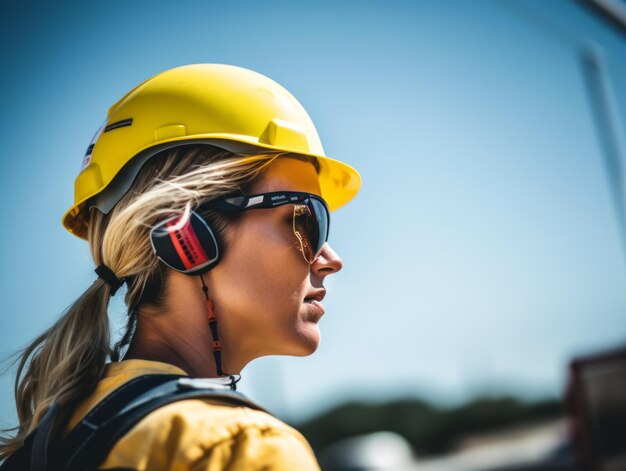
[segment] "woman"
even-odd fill
[[[7,457],[20,448],[39,421],[59,405],[52,430],[65,436],[114,391],[119,391],[144,374],[214,378],[233,387],[244,365],[263,355],[310,355],[319,345],[318,322],[323,314],[324,278],[340,270],[343,263],[327,242],[329,212],[350,201],[360,188],[360,177],[352,167],[325,156],[314,126],[304,109],[288,91],[265,76],[243,68],[220,64],[195,64],[167,70],[138,85],[110,108],[107,119],[89,146],[75,184],[75,203],[63,217],[63,225],[72,233],[88,241],[99,277],[56,323],[23,350],[16,378],[16,403],[20,423],[17,436],[3,439],[0,456]],[[239,469],[298,470],[319,469],[312,452],[302,434],[262,410],[207,398],[176,401],[149,413],[116,442],[99,469]],[[128,326],[121,340],[111,347],[107,311],[109,300],[125,282],[127,286]]]

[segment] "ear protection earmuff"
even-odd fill
[[[197,275],[207,272],[219,262],[221,252],[218,238],[207,221],[192,209],[187,216],[178,214],[165,219],[154,225],[150,232],[150,240],[154,253],[161,261],[174,270],[190,275]]]
[[[208,222],[195,211],[191,210],[183,215],[176,214],[166,218],[154,225],[150,232],[150,241],[155,255],[164,263],[171,268],[179,272],[190,275],[201,275],[215,266],[219,261],[221,252],[219,239]],[[212,348],[215,360],[217,374],[223,377],[221,350],[221,344],[218,333],[217,321],[204,279],[200,276],[202,283],[202,287],[207,303],[208,320],[213,339]],[[238,380],[239,375],[230,375],[231,383],[231,389],[236,389],[235,384]]]

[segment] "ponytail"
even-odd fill
[[[17,436],[10,438],[0,437],[0,458],[5,458],[19,448],[28,434],[32,431],[52,402],[57,402],[61,409],[55,429],[58,433],[58,426],[70,412],[66,406],[76,402],[90,393],[104,373],[106,358],[110,353],[110,339],[109,320],[107,312],[111,289],[103,280],[97,279],[63,314],[54,324],[41,334],[27,347],[17,352],[21,357],[16,375],[14,389],[19,426],[12,429],[6,429],[2,431],[18,430]]]

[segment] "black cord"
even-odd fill
[[[209,317],[209,325],[213,339],[213,352],[215,360],[217,372],[218,376],[226,376],[222,369],[221,348],[218,331],[217,324],[217,318],[215,317],[215,313],[213,313],[213,316]],[[207,303],[210,302],[208,294],[208,288],[205,283],[202,274],[200,274],[201,281],[203,286],[202,287]],[[231,389],[236,389],[235,382],[234,383],[231,376]]]

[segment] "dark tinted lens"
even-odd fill
[[[312,206],[317,223],[318,231],[317,229],[318,236],[317,243],[314,245],[317,247],[315,253],[317,254],[327,240],[328,236],[329,220],[329,216],[326,208],[323,203],[316,199],[311,198],[309,201]]]
[[[310,207],[305,204],[294,204],[293,223],[293,231],[299,240],[304,258],[308,263],[312,263],[316,253],[315,249],[319,236],[316,219],[312,214]]]
[[[327,239],[328,233],[328,214],[323,204],[319,201],[315,199],[308,199],[305,204],[298,204],[294,205],[294,222],[293,220],[294,231],[300,242],[303,254],[305,259],[308,263],[312,263]]]

